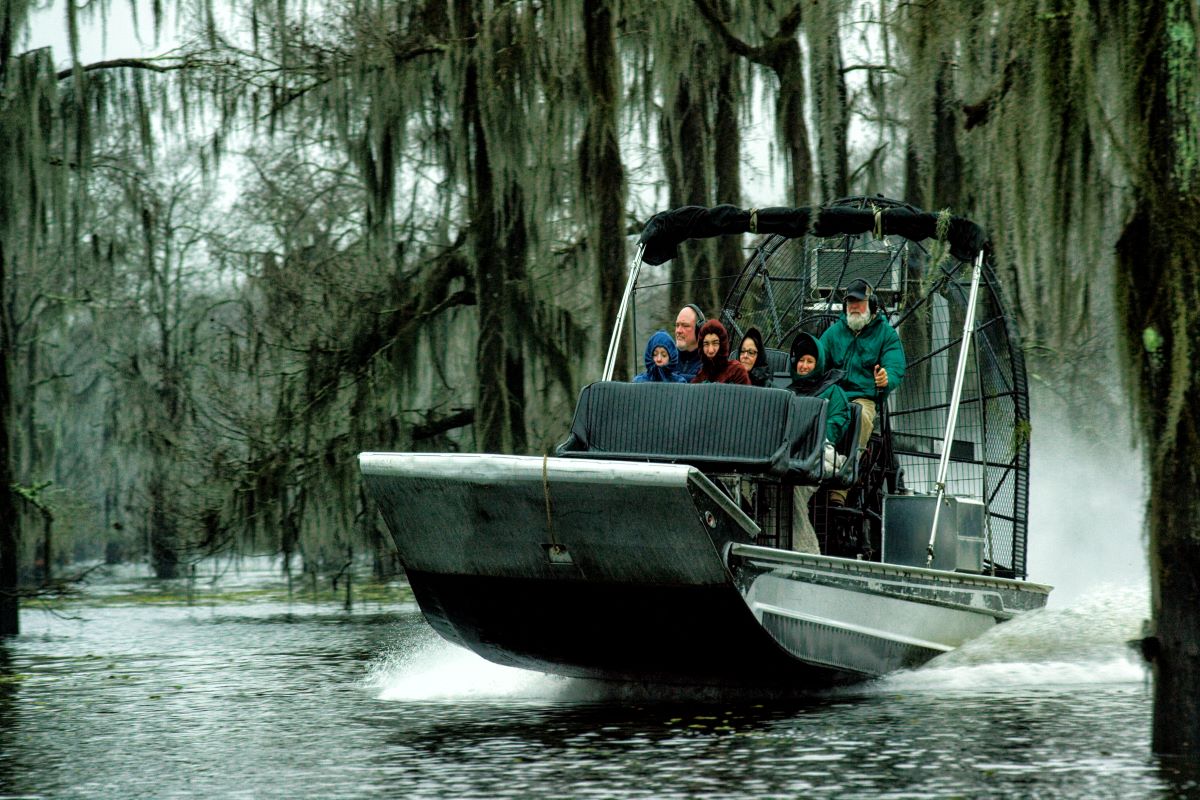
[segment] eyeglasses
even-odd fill
[[[740,352],[741,355],[747,355],[756,356],[759,351],[755,349],[741,349]]]

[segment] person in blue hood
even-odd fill
[[[825,438],[825,468],[828,475],[836,468],[838,457],[833,448],[842,437],[850,420],[849,402],[839,383],[844,377],[842,370],[827,369],[823,348],[816,338],[805,332],[800,332],[793,341],[789,357],[792,379],[788,388],[796,394],[821,398],[827,400]],[[814,528],[808,514],[808,502],[818,486],[795,486],[793,494],[792,548],[799,552],[820,553],[819,545]]]
[[[687,382],[687,378],[678,372],[679,366],[679,353],[674,340],[665,330],[658,330],[650,337],[647,343],[644,356],[645,371],[633,377],[633,382]]]

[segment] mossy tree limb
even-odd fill
[[[779,16],[776,29],[760,45],[752,45],[735,34],[712,0],[694,0],[696,7],[715,34],[730,52],[770,69],[777,79],[775,111],[775,125],[776,135],[791,173],[788,202],[794,205],[808,205],[812,200],[813,162],[805,113],[805,73],[797,34],[802,18],[802,5],[797,3]]]

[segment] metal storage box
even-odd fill
[[[926,567],[927,547],[933,520],[936,495],[889,495],[884,497],[882,556],[883,562],[909,566]],[[980,572],[982,568],[984,515],[983,503],[975,498],[947,496],[943,500],[944,505],[938,519],[938,530],[932,567],[936,569]]]

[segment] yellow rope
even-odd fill
[[[757,208],[750,208],[750,217],[749,232],[757,235]]]
[[[882,225],[883,209],[873,206],[874,214],[874,237],[877,239],[882,239],[883,237]]]

